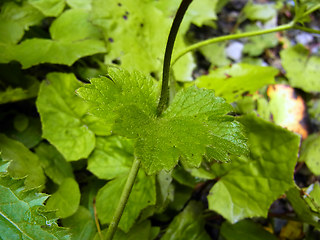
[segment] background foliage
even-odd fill
[[[159,119],[155,117],[160,88],[159,80],[169,28],[180,1],[126,0],[113,1],[97,0],[18,0],[0,2],[0,27],[0,235],[0,239],[99,239],[106,231],[116,207],[134,158],[142,158],[142,165],[114,239],[257,239],[314,239],[319,236],[320,198],[319,175],[319,66],[319,35],[305,35],[303,39],[300,31],[263,35],[245,39],[208,45],[185,55],[173,66],[170,105]],[[295,4],[291,1],[240,1],[194,0],[185,17],[175,45],[174,56],[188,45],[210,37],[272,27],[288,22],[294,18]],[[311,27],[319,26],[319,10],[306,18],[305,25]],[[318,5],[317,1],[299,1],[308,10]]]

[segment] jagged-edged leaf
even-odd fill
[[[196,80],[196,86],[205,88],[210,89],[214,89],[217,96],[224,97],[228,102],[232,102],[241,98],[243,93],[252,93],[258,90],[265,85],[274,83],[274,78],[278,71],[278,70],[272,67],[264,67],[253,65],[241,63],[239,64],[235,64],[230,67],[230,66],[215,69],[210,71],[208,75],[204,75],[200,77]]]
[[[155,177],[153,176],[146,176],[143,171],[139,171],[132,190],[127,203],[119,224],[119,228],[125,232],[128,232],[133,225],[143,209],[147,207],[155,204],[156,200]],[[103,187],[99,190],[97,195],[96,202],[97,214],[102,224],[110,223],[113,215],[117,206],[124,186],[127,179],[127,176],[124,175],[109,182]]]
[[[252,114],[244,117],[238,120],[246,127],[248,134],[248,142],[251,152],[250,157],[233,158],[231,164],[224,164],[220,170],[218,165],[218,176],[222,177],[213,187],[208,195],[209,209],[213,210],[219,213],[228,220],[233,223],[247,217],[261,216],[266,217],[269,208],[273,201],[286,191],[293,186],[293,175],[298,153],[300,140],[299,136],[291,132],[259,118]]]
[[[203,206],[202,208],[201,204],[194,201],[191,201],[183,211],[173,219],[165,233],[161,239],[166,240],[177,240],[181,239],[200,240],[207,240],[211,239],[204,229],[205,221],[202,214]]]
[[[56,224],[55,219],[49,218],[49,216],[44,208],[43,204],[48,196],[37,191],[37,189],[27,190],[24,186],[24,179],[13,179],[7,173],[2,173],[0,177],[0,237],[5,240],[22,239],[31,239],[66,240],[70,239],[70,236],[66,229],[61,228]]]
[[[298,44],[294,46],[283,50],[280,53],[283,68],[286,70],[286,75],[289,79],[290,85],[293,87],[300,88],[308,92],[320,91],[319,73],[320,63],[320,57],[316,56],[310,55],[309,50],[302,45]]]
[[[133,142],[127,139],[122,138],[118,136],[112,136],[103,138],[101,137],[97,138],[95,150],[90,156],[88,160],[88,170],[90,171],[99,178],[108,180],[128,174],[130,170],[132,164],[133,158]]]
[[[38,187],[44,185],[45,181],[45,176],[41,167],[38,157],[27,148],[23,144],[19,142],[9,138],[2,134],[0,134],[0,152],[3,160],[8,161],[12,161],[8,169],[9,174],[13,177],[17,178],[21,178],[25,177],[25,184],[27,188],[33,188]]]
[[[62,219],[62,222],[63,226],[69,228],[71,233],[71,239],[76,240],[92,240],[95,235],[96,231],[96,227],[93,216],[91,214],[89,210],[82,206],[79,206],[79,207],[76,213],[69,217],[64,219]]]
[[[15,60],[21,63],[23,68],[28,68],[35,65],[43,63],[51,63],[71,65],[77,60],[82,57],[99,53],[105,52],[106,50],[104,42],[100,40],[100,32],[88,19],[88,11],[81,9],[71,9],[64,12],[51,24],[50,29],[49,28],[52,39],[34,38],[24,40],[19,45],[8,44],[0,45],[2,52],[0,56],[0,63],[6,63]]]
[[[170,170],[177,164],[179,159],[186,167],[199,167],[203,156],[220,161],[229,161],[229,154],[236,154],[238,155],[246,153],[246,142],[240,124],[233,117],[225,115],[233,109],[221,98],[215,96],[212,90],[198,89],[191,87],[178,93],[170,106],[164,113],[162,118],[156,119],[141,115],[137,120],[142,124],[134,126],[134,121],[125,124],[119,123],[119,128],[127,132],[121,133],[128,137],[134,137],[131,133],[135,134],[138,138],[135,147],[135,155],[140,158],[145,169],[150,174],[160,171],[161,169]],[[127,108],[127,115],[131,114]],[[136,113],[139,112],[132,110]]]
[[[163,170],[171,170],[178,162],[180,158],[183,164],[190,167],[199,166],[204,155],[211,159],[222,161],[229,161],[229,154],[242,154],[246,152],[246,145],[241,126],[233,117],[227,115],[233,108],[221,98],[215,96],[212,90],[198,89],[192,87],[179,92],[169,107],[159,119],[155,117],[156,108],[158,99],[156,92],[157,88],[153,84],[152,80],[136,72],[132,73],[118,69],[113,69],[110,73],[110,79],[106,77],[92,80],[90,85],[86,85],[78,90],[79,95],[93,104],[92,112],[114,124],[113,132],[126,137],[136,139],[135,148],[135,156],[140,159],[148,174],[152,174]]]
[[[90,112],[104,119],[109,123],[113,123],[119,114],[117,113],[123,106],[132,105],[136,106],[144,111],[148,115],[155,115],[157,104],[159,88],[155,84],[152,78],[146,76],[137,71],[130,73],[125,70],[117,68],[110,68],[108,71],[108,77],[94,78],[90,80],[91,84],[88,84],[77,90],[77,93],[91,104]]]
[[[92,0],[92,9],[90,14],[92,22],[101,28],[105,35],[105,41],[109,44],[108,52],[105,56],[105,63],[110,64],[117,61],[123,67],[131,71],[136,69],[148,75],[152,73],[159,78],[165,46],[172,21],[172,16],[165,15],[163,11],[156,7],[156,1],[132,0],[116,1]],[[191,80],[192,71],[195,65],[192,54],[187,54],[173,67],[174,73],[177,79],[186,80]],[[175,44],[176,51],[186,48],[182,35],[178,34]],[[177,1],[176,10],[180,4]],[[127,43],[128,39],[130,39],[130,44]]]
[[[51,180],[57,184],[61,184],[65,178],[74,178],[73,174],[71,164],[64,159],[64,158],[53,146],[46,143],[41,143],[41,144],[37,146],[35,150],[37,155],[38,155],[40,163],[46,174]]]
[[[57,191],[51,195],[46,204],[47,208],[56,212],[57,217],[61,218],[65,218],[70,216],[74,214],[77,210],[79,206],[80,200],[80,190],[77,182],[72,178],[65,178],[61,183]]]
[[[274,240],[279,239],[274,235],[273,235],[269,232],[263,229],[263,227],[256,223],[250,220],[244,220],[235,224],[231,224],[227,221],[222,224],[220,232],[223,237],[227,240],[256,240],[258,236],[259,240]]]
[[[95,132],[100,133],[108,134],[108,127],[104,123],[93,116],[86,115],[89,105],[80,98],[76,96],[75,91],[78,88],[83,85],[73,74],[59,73],[51,73],[47,75],[46,80],[41,83],[39,94],[36,104],[41,118],[43,134],[44,138],[48,139],[50,143],[56,147],[68,161],[88,157],[95,145]]]
[[[63,0],[28,0],[29,3],[34,7],[40,11],[46,16],[56,17],[57,16],[62,12],[65,6],[65,1]]]

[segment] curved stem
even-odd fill
[[[303,14],[303,17],[308,15],[317,10],[320,9],[320,3],[318,4],[317,4]]]
[[[316,34],[320,34],[320,30],[317,30],[301,26],[294,26],[294,28],[302,31]]]
[[[172,52],[173,50],[175,39],[181,23],[186,11],[190,4],[191,4],[192,0],[182,0],[172,24],[168,38],[164,57],[164,60],[162,76],[162,86],[160,99],[158,105],[157,112],[157,116],[160,116],[163,111],[165,108],[168,102],[169,96],[169,76]]]
[[[130,194],[137,175],[139,168],[140,164],[140,160],[136,159],[135,159],[132,166],[130,171],[128,177],[121,195],[119,203],[113,216],[113,218],[109,226],[108,231],[106,237],[107,240],[111,240],[113,237],[117,229],[120,220],[128,200]]]
[[[173,60],[172,65],[176,63],[178,59],[179,59],[184,55],[189,52],[209,44],[215,43],[223,41],[236,39],[248,37],[256,36],[269,33],[281,31],[290,29],[294,27],[294,23],[290,21],[290,23],[273,28],[254,31],[236,34],[229,35],[217,37],[199,42],[188,47],[179,53],[177,55],[175,59]]]

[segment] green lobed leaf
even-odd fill
[[[316,56],[310,56],[309,50],[302,45],[298,44],[294,46],[283,50],[280,53],[283,68],[286,70],[286,75],[289,79],[290,85],[293,87],[300,88],[308,92],[320,91],[320,84],[318,80],[319,71],[320,65],[320,57]]]
[[[246,128],[248,132],[248,142],[251,152],[250,157],[233,158],[231,164],[225,164],[222,171],[218,174],[221,178],[213,187],[208,195],[209,209],[216,211],[229,221],[233,223],[247,217],[266,217],[271,203],[286,191],[293,186],[293,175],[299,149],[300,140],[298,135],[259,118],[252,114],[238,119]]]
[[[13,179],[8,174],[2,173],[0,177],[0,237],[4,240],[32,239],[65,240],[70,239],[70,236],[66,229],[60,228],[55,221],[55,219],[49,218],[44,209],[43,203],[47,199],[47,195],[38,192],[37,189],[27,190],[23,184],[25,179]]]
[[[44,170],[46,174],[53,182],[57,184],[61,184],[66,178],[72,178],[74,177],[71,164],[65,160],[63,156],[54,148],[54,146],[44,143],[40,143],[35,149],[35,151],[39,158],[40,164]]]
[[[258,236],[260,240],[274,240],[278,239],[277,237],[273,235],[269,232],[265,230],[258,224],[250,220],[244,220],[235,224],[231,224],[227,221],[223,223],[221,227],[220,234],[227,240],[256,240]]]
[[[88,157],[95,146],[95,137],[94,130],[98,127],[99,133],[104,132],[104,135],[108,134],[108,126],[104,124],[104,122],[86,114],[89,107],[82,99],[76,96],[75,90],[84,84],[77,80],[73,74],[59,73],[48,73],[46,80],[41,83],[39,94],[36,104],[41,118],[43,132],[43,136],[60,151],[67,161],[77,160]]]
[[[79,206],[79,207],[76,213],[69,217],[68,218],[62,219],[62,225],[65,227],[69,228],[71,233],[71,239],[76,240],[92,240],[96,232],[96,227],[93,216],[91,214],[89,210],[82,206]]]
[[[28,149],[21,143],[9,138],[2,134],[0,134],[0,152],[3,160],[8,161],[12,161],[8,169],[9,174],[13,177],[17,178],[21,178],[25,177],[25,182],[26,188],[32,188],[39,187],[44,185],[46,179],[40,164],[38,157]]]
[[[207,240],[211,239],[204,229],[205,221],[202,215],[203,208],[201,204],[194,201],[191,201],[184,210],[173,219],[166,231],[166,232],[161,239],[164,240],[177,240],[181,239],[196,240]]]
[[[156,203],[156,197],[155,180],[154,176],[146,176],[143,171],[139,171],[132,190],[120,221],[118,227],[125,232],[128,232],[135,222],[143,209]],[[109,182],[103,187],[99,190],[96,199],[96,204],[97,214],[102,224],[110,223],[117,206],[124,186],[127,179],[124,175]]]
[[[309,135],[307,139],[306,140],[302,142],[301,152],[300,159],[298,160],[305,162],[311,172],[316,175],[320,175],[320,161],[319,157],[320,149],[320,138],[319,134],[314,133],[316,134]]]
[[[46,204],[47,208],[50,210],[56,211],[56,213],[57,217],[61,218],[65,218],[70,216],[74,214],[77,210],[79,206],[80,200],[80,190],[77,182],[72,178],[65,178],[61,184],[60,185],[57,191],[51,195]]]
[[[94,78],[90,80],[91,84],[88,84],[77,90],[78,95],[83,98],[91,104],[90,112],[99,117],[105,119],[109,123],[113,124],[118,115],[118,110],[127,105],[132,105],[136,106],[148,115],[155,115],[157,105],[159,88],[152,79],[136,71],[129,73],[128,71],[118,68],[109,68],[107,77]]]
[[[109,78],[92,79],[90,85],[86,85],[78,90],[79,95],[92,103],[92,112],[96,115],[105,119],[110,123],[114,123],[113,132],[125,137],[136,139],[135,148],[135,156],[141,160],[144,167],[149,175],[163,170],[171,170],[178,162],[181,156],[181,161],[185,166],[192,167],[199,166],[204,154],[210,159],[222,161],[229,161],[229,154],[243,154],[247,150],[244,136],[240,124],[226,114],[232,111],[232,107],[221,98],[215,96],[212,90],[198,89],[192,87],[179,92],[169,107],[159,119],[155,117],[157,102],[156,88],[151,80],[136,72],[132,73],[118,69],[113,69],[110,73]]]
[[[241,97],[243,93],[253,93],[258,90],[265,85],[274,83],[274,78],[277,74],[278,70],[272,67],[264,67],[258,66],[241,63],[239,64],[234,64],[230,67],[219,68],[215,70],[211,70],[208,75],[204,75],[198,78],[195,83],[200,88],[214,89],[217,96],[224,97],[228,102],[232,102],[237,100]]]
[[[140,122],[147,128],[144,132],[138,125],[135,133],[140,135],[135,146],[135,155],[141,159],[143,165],[148,173],[152,174],[162,169],[170,170],[177,164],[179,159],[184,166],[191,167],[198,167],[200,164],[204,155],[210,159],[214,159],[220,161],[229,161],[229,154],[242,154],[246,153],[246,143],[240,124],[235,121],[233,117],[224,115],[231,110],[231,106],[224,102],[222,98],[215,97],[212,91],[201,89],[197,89],[191,87],[178,93],[172,103],[160,119],[150,119],[148,123],[142,122],[142,118],[147,120],[147,116],[142,116]],[[128,127],[120,124],[119,128],[128,129],[134,129],[133,123]],[[132,137],[127,134],[126,137]]]

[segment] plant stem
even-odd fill
[[[303,17],[308,15],[313,12],[319,9],[320,9],[320,3],[314,6],[303,14]]]
[[[217,37],[202,41],[192,45],[188,47],[179,53],[177,55],[175,59],[173,60],[172,65],[176,63],[178,59],[179,59],[184,55],[189,52],[199,48],[210,44],[228,40],[230,40],[242,38],[256,36],[269,33],[281,31],[290,29],[294,27],[294,22],[290,22],[290,23],[273,28],[254,31],[229,35]]]
[[[320,34],[320,30],[317,30],[301,26],[294,26],[295,29],[298,29],[302,31],[316,34]]]
[[[162,76],[162,86],[160,99],[158,105],[157,112],[157,116],[160,116],[163,111],[167,105],[169,97],[169,85],[170,67],[172,54],[175,40],[181,23],[186,11],[190,4],[191,4],[192,0],[182,0],[172,24],[168,38],[164,57],[164,60]]]
[[[120,201],[113,216],[113,218],[109,226],[108,231],[106,237],[107,240],[111,240],[113,237],[117,229],[120,220],[126,205],[133,186],[136,177],[139,170],[140,162],[140,160],[136,159],[135,159],[132,166],[130,171],[126,182],[120,198]]]

